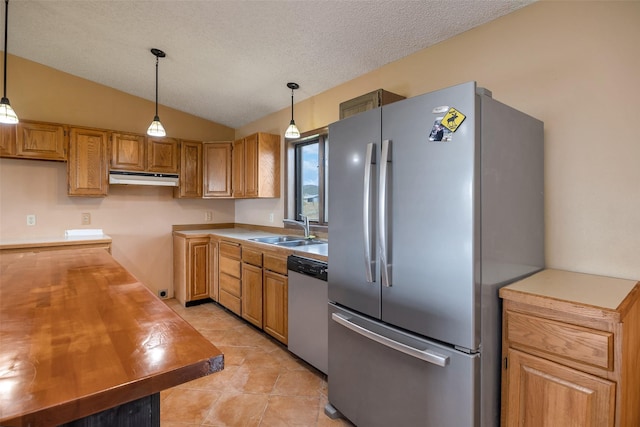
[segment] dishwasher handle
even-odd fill
[[[332,313],[332,320],[354,332],[388,347],[394,350],[399,351],[408,355],[436,365],[442,367],[446,367],[449,363],[449,357],[429,350],[421,350],[396,341],[351,322],[350,318],[339,313]]]

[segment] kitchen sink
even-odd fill
[[[304,240],[287,241],[279,242],[275,243],[276,245],[286,247],[293,247],[304,246],[320,244],[326,243],[325,241],[314,239],[302,239]]]
[[[304,237],[298,236],[291,236],[286,235],[282,236],[273,236],[265,237],[251,238],[247,240],[263,243],[275,244],[286,243],[294,241],[299,241],[304,240]]]
[[[275,236],[263,237],[251,238],[247,240],[263,243],[271,244],[279,246],[288,247],[294,247],[312,245],[321,244],[327,242],[321,240],[309,238],[305,238],[301,236],[293,236],[286,235],[282,236]]]

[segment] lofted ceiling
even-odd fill
[[[297,82],[301,88],[294,93],[296,103],[420,50],[530,4],[535,0],[363,0],[199,0],[153,1],[129,0],[11,0],[9,4],[8,53],[153,101],[155,97],[155,58],[149,50],[157,47],[167,54],[159,62],[159,103],[233,128],[237,128],[288,106],[291,100],[287,82]],[[20,95],[8,92],[10,100]]]

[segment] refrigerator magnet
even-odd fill
[[[462,122],[465,120],[466,116],[454,108],[452,106],[448,111],[442,119],[441,124],[446,128],[452,132],[455,132]]]
[[[429,135],[429,141],[442,142],[446,142],[451,141],[452,132],[444,126],[443,127],[442,121],[443,117],[438,117],[434,122],[433,126]]]

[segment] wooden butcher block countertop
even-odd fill
[[[83,249],[0,255],[0,426],[58,425],[157,393],[163,390],[220,370],[223,366],[223,357],[220,351],[168,307],[118,263],[103,249]]]

